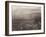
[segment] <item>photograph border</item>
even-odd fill
[[[16,1],[5,1],[5,35],[7,36],[11,36],[22,35],[27,35],[38,34],[45,34],[45,3],[41,3],[33,2],[28,2]],[[21,34],[13,34],[9,35],[9,3],[21,3],[32,4],[39,4],[44,5],[44,10],[43,8],[44,12],[44,32],[42,33],[33,33]]]

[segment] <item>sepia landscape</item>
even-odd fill
[[[11,9],[12,7],[12,31],[16,31],[25,30],[37,30],[41,29],[41,7],[29,6],[22,6],[16,5],[12,5]]]

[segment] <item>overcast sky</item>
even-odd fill
[[[29,17],[34,16],[32,17],[36,16],[40,15],[35,13],[40,13],[41,11],[41,7],[29,6],[19,6],[13,5],[12,8],[12,14],[13,18],[19,19],[17,18],[21,19],[20,18],[28,19],[32,19]]]

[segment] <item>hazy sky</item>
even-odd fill
[[[35,13],[40,13],[41,11],[41,7],[29,6],[19,6],[13,5],[12,8],[12,14],[13,18],[20,19],[21,18],[28,19],[32,19],[30,17],[34,16],[32,17],[36,16],[40,15]]]

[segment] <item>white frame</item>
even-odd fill
[[[39,4],[27,4],[15,3],[9,3],[9,34],[21,34],[32,33],[39,33],[44,32],[44,19],[43,21],[44,17],[43,19],[44,14],[43,11],[44,13],[43,8],[44,10],[44,6]],[[41,6],[41,16],[42,14],[41,19],[41,30],[32,30],[20,31],[12,31],[12,18],[11,7],[13,5],[19,5],[30,6]]]

